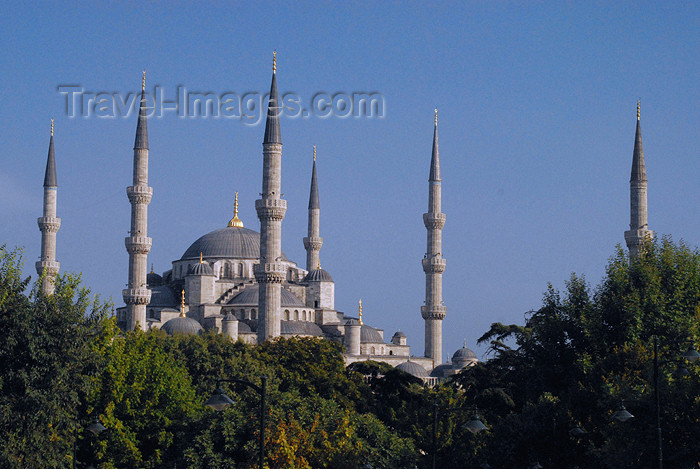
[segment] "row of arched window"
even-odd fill
[[[314,311],[310,311],[302,310],[301,312],[298,310],[291,311],[287,309],[284,312],[284,319],[288,321],[293,320],[300,321],[298,320],[305,321],[309,321],[314,322]]]

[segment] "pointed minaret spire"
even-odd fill
[[[281,110],[277,89],[276,78],[276,50],[273,54],[273,73],[270,90],[268,108],[264,139],[263,143],[267,144],[271,143],[282,144],[281,137],[279,118]]]
[[[131,205],[131,223],[130,236],[125,239],[126,250],[129,254],[129,276],[127,288],[123,290],[123,298],[126,304],[126,318],[120,324],[127,330],[132,330],[137,327],[146,331],[146,306],[150,301],[151,291],[147,286],[147,256],[152,244],[151,238],[147,236],[147,217],[148,205],[152,197],[153,189],[148,186],[148,161],[149,151],[147,129],[147,111],[145,91],[145,69],[142,80],[142,91],[134,147],[133,170],[133,184],[125,189]]]
[[[630,181],[630,229],[624,234],[629,253],[631,258],[638,256],[645,241],[653,237],[653,231],[648,229],[647,206],[647,180],[643,150],[640,120],[640,102],[638,99],[637,108],[637,118],[635,140],[633,154],[633,158]]]
[[[261,226],[260,233],[260,262],[254,266],[255,278],[259,285],[259,312],[257,322],[258,341],[260,342],[277,337],[281,334],[281,285],[286,277],[287,266],[282,263],[281,238],[281,224],[286,212],[287,204],[281,197],[281,169],[282,145],[279,118],[280,109],[276,81],[276,51],[273,55],[273,72],[269,98],[267,118],[263,143],[263,174],[261,199],[256,200],[255,206]]]
[[[43,216],[37,219],[42,236],[41,253],[40,259],[35,266],[38,274],[43,275],[41,290],[46,295],[52,295],[55,290],[55,280],[60,268],[60,264],[56,259],[56,236],[61,224],[61,219],[56,217],[57,203],[57,181],[54,144],[54,122],[51,118],[51,131],[44,182]]]
[[[323,244],[323,238],[320,237],[320,207],[317,180],[316,161],[316,147],[314,144],[313,151],[313,161],[310,194],[308,208],[308,229],[307,236],[303,240],[304,246],[307,252],[306,270],[310,272],[320,265],[319,252]]]
[[[442,352],[442,322],[446,315],[446,308],[443,304],[442,297],[442,276],[447,262],[442,256],[442,231],[447,217],[441,211],[441,184],[438,143],[437,116],[437,109],[435,109],[435,117],[433,143],[429,180],[429,189],[428,212],[423,215],[424,224],[427,230],[427,251],[422,263],[426,278],[426,290],[425,303],[421,308],[421,314],[425,321],[425,356],[433,360],[433,366],[437,366],[441,360]]]

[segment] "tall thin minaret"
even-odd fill
[[[640,250],[645,241],[653,237],[654,233],[648,229],[647,206],[647,181],[641,134],[640,117],[640,103],[638,100],[637,107],[637,122],[630,182],[630,229],[624,233],[625,240],[629,251],[630,257],[635,257],[640,254]]]
[[[426,277],[426,293],[425,304],[421,308],[421,314],[425,321],[425,356],[433,359],[434,366],[440,363],[442,352],[442,321],[446,315],[446,309],[442,301],[442,275],[445,269],[446,261],[442,256],[442,232],[446,219],[445,213],[441,213],[441,181],[438,146],[437,109],[435,109],[435,117],[433,145],[429,181],[429,194],[428,213],[423,214],[424,223],[427,230],[427,252],[422,262],[423,267]]]
[[[323,238],[320,237],[320,206],[317,182],[316,161],[316,147],[314,144],[313,151],[313,165],[309,200],[308,211],[308,236],[303,239],[304,246],[307,252],[306,269],[309,272],[320,267],[319,252],[323,244]]]
[[[153,242],[147,235],[147,211],[153,192],[153,188],[148,186],[148,158],[149,152],[147,126],[147,112],[145,92],[145,71],[143,71],[142,90],[134,148],[133,173],[133,185],[126,188],[127,195],[131,204],[131,223],[130,236],[125,238],[126,249],[129,254],[129,279],[127,288],[123,290],[123,298],[127,307],[127,319],[126,330],[132,330],[138,327],[142,330],[146,330],[146,305],[150,302],[151,292],[147,287],[147,256]]]
[[[38,225],[42,234],[41,257],[35,266],[39,276],[45,273],[41,286],[42,292],[46,295],[53,295],[55,288],[55,280],[60,268],[60,264],[56,259],[56,236],[61,224],[61,219],[56,216],[57,204],[57,177],[55,163],[54,141],[53,136],[54,128],[53,119],[51,119],[51,132],[44,183],[43,216],[38,219]]]
[[[277,337],[281,334],[281,285],[285,278],[286,268],[282,262],[281,237],[281,224],[286,212],[287,204],[281,197],[281,168],[282,146],[279,118],[281,108],[278,97],[276,81],[276,53],[273,53],[273,70],[263,146],[263,176],[261,198],[255,201],[256,209],[261,226],[260,233],[260,263],[255,265],[254,270],[256,280],[259,284],[259,313],[257,321],[258,342]]]

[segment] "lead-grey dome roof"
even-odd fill
[[[462,347],[453,354],[452,360],[453,362],[458,361],[478,360],[476,354],[465,346]]]
[[[361,343],[383,343],[383,340],[379,332],[375,329],[367,325],[362,324],[361,331],[360,338],[361,336]]]
[[[200,275],[198,276],[207,275],[214,275],[212,267],[208,263],[204,262],[200,262],[192,265],[188,268],[188,275]]]
[[[291,321],[281,320],[281,334],[304,335],[319,336],[323,336],[324,334],[321,328],[316,324],[312,322],[302,321]]]
[[[174,291],[167,285],[162,285],[151,288],[151,299],[147,306],[160,307],[174,307],[178,305],[178,300],[175,295]]]
[[[334,282],[331,276],[326,270],[322,269],[316,269],[311,271],[304,277],[303,281],[308,282]]]
[[[259,286],[255,285],[247,288],[237,295],[228,302],[229,305],[259,305]],[[281,288],[281,307],[305,307],[306,305],[295,295],[284,288]]]
[[[259,259],[260,255],[260,234],[252,230],[241,227],[227,227],[210,232],[204,235],[195,241],[185,252],[180,260],[191,259],[198,259],[201,253],[204,258],[224,258],[247,259]],[[282,260],[287,261],[286,255],[282,253]]]
[[[428,377],[428,372],[421,366],[415,362],[407,361],[396,366],[397,369],[401,370],[419,378],[423,378]]]
[[[201,324],[193,318],[185,317],[176,317],[166,322],[161,328],[169,335],[179,334],[188,335],[195,335],[203,331]]]
[[[444,363],[437,366],[431,371],[430,376],[433,377],[445,377],[447,376],[446,372],[453,370],[453,365],[450,363]]]

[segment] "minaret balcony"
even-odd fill
[[[123,300],[128,305],[146,305],[150,302],[151,296],[151,290],[147,288],[128,288],[122,290]]]
[[[446,215],[443,213],[424,213],[423,218],[426,229],[441,229],[444,227],[446,220]]]
[[[441,273],[445,271],[446,265],[446,259],[438,256],[435,257],[425,258],[422,261],[423,269],[425,273]]]
[[[46,260],[41,260],[36,262],[35,266],[38,274],[41,275],[46,269],[47,275],[53,275],[57,274],[60,269],[60,262],[53,260],[44,259]]]
[[[323,244],[323,238],[319,237],[303,237],[303,243],[306,250],[319,251]]]
[[[642,245],[645,241],[653,239],[654,235],[653,231],[646,229],[640,229],[636,230],[628,230],[624,232],[624,237],[627,245]]]
[[[421,314],[424,319],[432,319],[443,320],[446,316],[446,307],[443,305],[422,305],[421,308]]]
[[[150,251],[152,244],[152,239],[149,237],[135,236],[130,237],[126,237],[125,242],[126,250],[131,254],[146,254]]]
[[[40,231],[45,232],[57,232],[61,225],[61,218],[55,217],[41,217],[37,219]]]
[[[284,218],[287,208],[287,201],[283,199],[269,198],[259,199],[255,201],[255,206],[259,219],[276,220],[281,220]]]
[[[139,186],[130,186],[126,188],[126,192],[128,197],[131,204],[149,204],[153,194],[153,188],[148,186],[137,185]]]
[[[286,278],[287,268],[285,264],[280,262],[274,262],[270,263],[254,264],[254,273],[257,283],[282,283]]]

